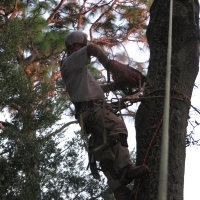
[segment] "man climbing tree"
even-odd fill
[[[117,200],[128,200],[130,197],[130,190],[125,186],[128,184],[136,177],[148,172],[148,168],[146,165],[134,166],[129,155],[127,139],[128,134],[124,122],[120,119],[107,108],[103,90],[89,72],[87,66],[90,61],[90,56],[94,56],[98,58],[99,62],[107,69],[109,68],[111,62],[96,45],[92,44],[87,46],[87,35],[80,31],[75,31],[68,34],[65,39],[65,43],[68,55],[68,56],[64,61],[61,67],[61,72],[63,81],[74,105],[76,110],[76,116],[82,129],[82,132],[86,132],[86,134],[91,134],[90,142],[89,155],[94,154],[93,160],[90,159],[90,166],[93,167],[92,171],[94,178],[100,178],[96,171],[96,166],[91,166],[95,161],[95,159],[100,162],[101,169],[107,178],[109,186],[113,192]]]
[[[168,192],[167,199],[172,199],[179,200],[183,199],[184,168],[185,164],[185,148],[186,130],[191,97],[195,79],[198,73],[199,53],[198,47],[199,33],[199,5],[197,0],[190,1],[186,0],[174,0],[173,6],[172,31],[172,56],[171,79],[171,91],[169,127],[169,150],[168,173]],[[147,78],[147,82],[144,94],[146,98],[141,104],[137,112],[136,119],[137,158],[137,164],[147,164],[151,171],[151,173],[137,180],[135,186],[133,199],[138,200],[148,199],[153,200],[157,199],[160,156],[163,114],[164,98],[165,79],[167,56],[169,17],[169,6],[170,0],[154,0],[150,12],[150,22],[147,31],[147,37],[150,48],[150,59]]]

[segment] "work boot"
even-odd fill
[[[124,186],[132,182],[135,178],[143,175],[149,172],[150,172],[149,168],[145,165],[144,164],[139,166],[136,166],[132,164],[130,165],[128,165],[123,168],[119,170],[120,177],[120,181],[123,186],[124,184]]]
[[[130,200],[131,194],[131,190],[124,186],[120,186],[116,188],[113,193],[114,193],[114,195],[116,199],[117,200]]]

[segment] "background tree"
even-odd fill
[[[1,149],[0,156],[0,195],[1,199],[79,199],[111,199],[112,197],[107,190],[102,176],[102,182],[96,182],[84,171],[84,177],[80,171],[84,165],[85,156],[82,141],[78,134],[70,135],[61,146],[62,134],[67,131],[68,125],[72,123],[70,118],[61,121],[61,116],[70,116],[74,114],[74,110],[62,85],[59,69],[64,52],[64,37],[70,30],[79,29],[87,31],[91,42],[99,45],[106,50],[110,57],[132,64],[128,56],[114,55],[115,46],[120,47],[126,52],[124,46],[125,42],[145,42],[145,31],[148,14],[147,10],[150,1],[118,1],[114,0],[93,2],[86,0],[82,1],[50,0],[43,1],[31,0],[5,0],[0,2],[0,86],[0,109],[6,125],[4,130],[0,130],[0,143]],[[98,77],[102,76],[91,65],[90,68]]]
[[[181,0],[174,0],[173,9],[172,54],[171,85],[170,113],[169,146],[169,156],[168,195],[167,199],[183,199],[184,170],[185,162],[186,131],[190,106],[190,100],[194,86],[194,82],[198,72],[199,56],[199,4],[197,0],[193,1]],[[152,172],[136,182],[135,186],[135,194],[133,199],[137,200],[146,199],[152,200],[157,199],[159,168],[161,143],[164,97],[165,79],[167,60],[168,31],[169,17],[169,1],[154,0],[150,12],[150,22],[147,29],[147,37],[150,48],[150,60],[148,69],[147,82],[144,94],[148,98],[141,102],[136,117],[137,156],[137,164],[146,163]]]

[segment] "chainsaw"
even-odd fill
[[[114,83],[117,84],[125,95],[132,95],[138,93],[141,89],[141,88],[146,81],[146,77],[139,71],[133,68],[128,65],[126,65],[114,60],[110,60],[108,67],[107,65],[108,79],[108,84],[110,81],[110,73],[111,73]]]

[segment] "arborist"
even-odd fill
[[[97,45],[91,44],[87,45],[87,34],[80,31],[74,31],[66,35],[65,41],[67,56],[63,61],[61,67],[61,73],[63,82],[74,106],[75,106],[76,113],[75,117],[77,118],[82,130],[87,134],[91,134],[89,146],[89,152],[90,168],[95,178],[99,178],[99,174],[96,171],[96,161],[98,161],[102,171],[107,178],[109,187],[113,191],[114,195],[117,200],[129,200],[131,191],[125,186],[130,183],[131,183],[133,179],[149,171],[148,167],[145,165],[135,166],[132,162],[129,155],[127,139],[128,133],[124,122],[112,112],[107,106],[104,94],[105,88],[101,87],[87,69],[87,66],[90,62],[90,57],[93,56],[97,58],[99,62],[103,65],[105,69],[109,69],[112,62],[101,50]],[[109,86],[112,88],[118,87],[114,84]]]

